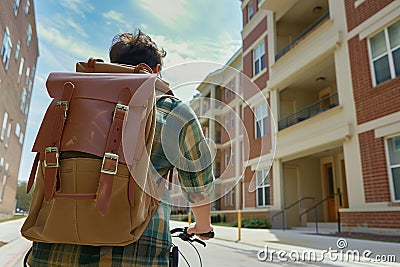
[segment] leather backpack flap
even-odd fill
[[[117,73],[113,74],[97,73],[51,73],[48,78],[46,85],[49,93],[53,100],[47,110],[32,150],[35,152],[44,152],[45,148],[55,145],[49,143],[51,131],[50,129],[54,128],[54,110],[61,96],[64,84],[67,82],[74,84],[75,88],[71,101],[68,108],[68,115],[63,132],[60,151],[76,151],[88,153],[103,157],[107,139],[108,132],[113,119],[113,115],[118,99],[119,91],[125,88],[129,88],[133,96],[129,105],[130,109],[128,117],[132,117],[129,121],[138,127],[138,123],[146,125],[146,116],[149,103],[154,102],[154,91],[155,75],[151,74],[125,74]],[[125,125],[132,131],[129,135],[138,136],[142,136],[145,128],[129,126],[129,123]],[[122,145],[119,152],[120,157],[120,163],[127,163],[123,156]]]

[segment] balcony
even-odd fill
[[[310,34],[313,30],[317,28],[320,24],[329,19],[329,11],[326,11],[325,13],[316,20],[310,25],[307,27],[298,35],[281,49],[275,56],[275,61],[277,61],[284,55],[298,44]]]
[[[319,114],[335,107],[339,105],[338,94],[336,92],[313,103],[282,119],[278,123],[278,127],[279,131],[301,122]]]
[[[274,0],[261,0],[258,5],[259,9],[263,9],[272,11],[277,13],[281,11],[286,9],[287,7],[291,5],[295,2],[297,2],[298,1],[290,0],[278,0],[280,1]]]

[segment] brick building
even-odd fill
[[[221,185],[217,192],[222,197],[215,207],[226,213],[233,221],[235,215],[228,211],[242,209],[244,217],[267,217],[275,227],[287,227],[304,226],[315,221],[336,224],[340,217],[342,230],[382,232],[400,234],[400,27],[400,2],[393,0],[378,1],[370,0],[275,0],[242,0],[243,24],[242,37],[241,64],[238,53],[234,56],[236,64],[247,78],[239,80],[237,90],[241,92],[242,100],[235,102],[225,101],[230,107],[237,107],[238,119],[243,120],[248,138],[248,152],[240,136],[232,135],[230,141],[224,140],[225,131],[209,130],[210,122],[204,121],[205,132],[211,132],[216,140],[221,140],[219,162],[215,164],[219,173],[226,172],[237,184],[232,191],[225,191]],[[223,67],[219,72],[211,73],[199,88],[202,96],[224,100],[223,87],[230,81]],[[248,158],[233,156],[240,168],[231,174],[224,163],[229,155],[228,151],[237,140],[243,154],[248,153]],[[221,93],[208,94],[209,80],[222,82]],[[244,83],[246,79],[257,85],[264,98],[257,94]],[[193,100],[192,107],[196,110],[202,105]],[[212,116],[225,116],[223,112],[216,110]],[[229,121],[224,128],[229,128]]]
[[[9,0],[0,2],[0,40],[1,44],[0,89],[0,163],[0,218],[6,218],[12,216],[16,207],[16,193],[19,167],[27,121],[38,55],[38,41],[36,29],[34,4],[32,0]]]

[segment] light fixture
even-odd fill
[[[321,6],[317,6],[313,8],[312,12],[315,14],[320,13],[323,9],[323,7]]]

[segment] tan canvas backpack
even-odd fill
[[[162,185],[157,189],[148,167],[155,127],[155,88],[164,92],[169,92],[168,85],[156,76],[147,65],[141,64],[135,67],[124,65],[105,63],[99,60],[90,59],[87,63],[77,62],[77,73],[51,73],[47,79],[46,86],[52,101],[47,110],[35,141],[32,151],[37,153],[27,188],[28,193],[37,177],[29,214],[21,230],[23,236],[32,241],[92,245],[125,245],[136,241],[142,234],[158,206],[158,196],[162,190]]]

